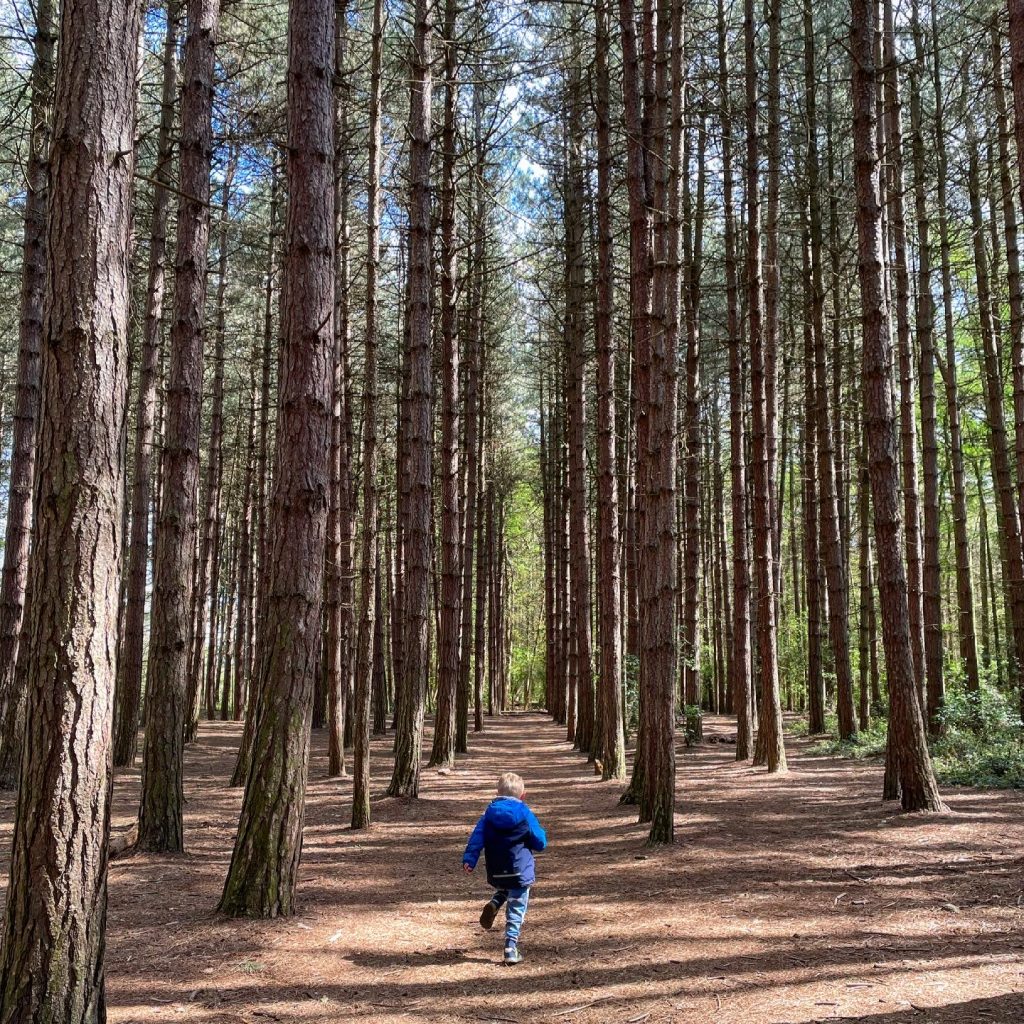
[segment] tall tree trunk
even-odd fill
[[[239,514],[240,523],[237,615],[235,635],[235,680],[233,698],[233,717],[235,721],[241,720],[250,678],[252,635],[252,501],[256,454],[256,389],[255,368],[258,360],[254,350],[250,373],[250,402],[249,419],[246,434],[244,479],[241,508]]]
[[[931,7],[934,108],[934,150],[936,158],[936,204],[939,220],[941,284],[943,298],[945,363],[944,376],[949,434],[949,447],[952,483],[952,511],[957,587],[959,649],[968,691],[976,694],[980,689],[967,513],[965,474],[959,397],[950,244],[948,224],[946,135],[943,122],[944,103],[940,70],[936,4],[933,0]]]
[[[593,736],[592,601],[586,442],[586,351],[589,347],[585,319],[586,294],[583,202],[586,189],[586,180],[583,162],[583,112],[581,71],[582,57],[577,54],[571,58],[566,104],[567,164],[563,195],[566,260],[565,332],[567,375],[566,400],[569,488],[569,536],[572,585],[570,601],[571,637],[570,650],[574,656],[577,711],[573,741],[581,752],[591,752]],[[570,715],[569,728],[574,724]]]
[[[142,681],[150,518],[156,404],[159,379],[166,269],[167,229],[172,177],[174,113],[177,90],[177,50],[180,25],[180,0],[168,0],[163,53],[163,78],[151,225],[145,314],[137,398],[131,508],[131,530],[121,643],[119,657],[113,755],[115,767],[131,767],[136,757]]]
[[[747,141],[745,184],[747,211],[747,259],[748,319],[751,354],[751,404],[753,541],[757,603],[757,648],[762,692],[755,762],[766,764],[770,772],[785,771],[787,766],[783,737],[779,685],[774,593],[773,549],[774,498],[771,478],[770,453],[773,412],[769,407],[764,329],[764,293],[762,277],[758,102],[754,0],[745,0],[744,17]]]
[[[380,639],[381,621],[380,608],[377,467],[377,301],[380,259],[381,88],[382,84],[383,0],[374,0],[372,12],[370,70],[370,111],[368,167],[366,208],[367,213],[363,396],[362,417],[362,470],[361,579],[354,704],[353,798],[351,824],[353,829],[364,829],[370,824],[371,673],[376,677],[376,666],[384,662]]]
[[[823,733],[825,729],[825,688],[822,668],[821,569],[819,551],[819,517],[817,484],[818,464],[818,394],[816,386],[816,329],[812,316],[806,316],[804,326],[805,417],[804,426],[803,522],[804,526],[807,639],[807,663],[808,729],[811,734]],[[804,272],[808,306],[814,306],[815,298],[810,251],[809,221],[804,242]],[[806,27],[811,8],[805,2],[804,13]]]
[[[671,843],[674,838],[675,749],[674,735],[676,644],[675,597],[676,495],[676,345],[678,337],[679,258],[678,188],[683,90],[681,59],[682,3],[678,0],[660,0],[657,19],[655,93],[651,115],[652,199],[655,221],[653,302],[648,327],[637,349],[637,398],[642,429],[638,436],[638,506],[645,510],[640,523],[638,579],[640,613],[644,626],[640,641],[640,680],[643,749],[636,756],[644,761],[643,785],[639,793],[640,821],[650,821],[650,843]]]
[[[992,25],[992,76],[998,134],[999,181],[1007,268],[1007,282],[1010,313],[1011,359],[1013,379],[1013,400],[1015,431],[1015,467],[1017,475],[1018,514],[1024,525],[1024,294],[1022,288],[1017,220],[1013,191],[1010,150],[1011,129],[1009,122],[1005,92],[1001,37],[997,18]],[[991,225],[995,229],[995,217]]]
[[[816,407],[820,532],[827,587],[829,628],[835,672],[839,737],[845,740],[851,739],[857,731],[849,641],[848,602],[848,579],[845,547],[842,536],[839,492],[842,482],[836,478],[829,382],[827,374],[824,310],[823,237],[818,148],[814,30],[812,7],[804,3],[805,93],[808,139],[807,162],[809,202],[809,247],[811,282],[811,321],[814,343],[814,386],[817,396]]]
[[[407,470],[409,485],[405,514],[407,529],[403,534],[404,577],[403,618],[404,634],[402,700],[397,727],[395,766],[388,792],[392,796],[418,796],[423,723],[429,668],[429,614],[432,537],[432,475],[431,470],[433,379],[431,351],[431,190],[430,181],[433,14],[431,0],[416,0],[414,37],[411,50],[409,208],[406,353],[408,390]]]
[[[883,0],[883,87],[887,152],[885,190],[886,207],[893,243],[893,283],[895,287],[896,327],[899,366],[901,441],[901,479],[904,503],[904,537],[907,565],[909,619],[915,674],[919,692],[924,697],[926,682],[924,647],[923,578],[919,495],[917,473],[917,444],[915,406],[913,388],[913,356],[910,333],[910,288],[908,264],[902,131],[902,105],[895,39],[895,29],[892,0]]]
[[[1024,656],[1024,553],[1022,549],[1021,526],[1010,462],[1003,406],[1003,387],[992,312],[988,257],[984,235],[977,140],[974,134],[972,121],[968,119],[967,139],[969,154],[968,187],[980,330],[984,358],[982,370],[987,422],[1000,531],[1004,548],[1007,574],[1004,583],[1008,598],[1012,641],[1009,683],[1020,692],[1024,702],[1021,667]]]
[[[442,142],[440,296],[442,449],[441,454],[442,501],[441,506],[441,601],[438,643],[437,705],[430,765],[453,766],[456,752],[456,707],[461,668],[460,660],[462,617],[462,541],[460,536],[459,393],[460,368],[456,300],[456,131],[458,59],[456,38],[458,6],[456,0],[445,0],[443,31],[445,88]]]
[[[701,428],[700,360],[701,356],[701,321],[700,317],[703,247],[706,133],[702,117],[697,128],[696,209],[691,209],[688,160],[680,169],[683,186],[683,254],[686,331],[685,382],[685,428],[683,474],[683,615],[682,630],[683,700],[686,705],[699,706],[701,701],[700,626],[698,595],[702,576],[700,542],[702,530],[700,464]]]
[[[124,488],[123,449],[128,386],[129,254],[136,99],[135,76],[140,7],[120,0],[65,0],[60,23],[45,245],[49,260],[40,339],[42,408],[35,468],[37,511],[29,572],[33,594],[24,643],[27,654],[25,729],[0,961],[0,1022],[14,1024],[30,1021],[93,1024],[106,1019],[104,963],[116,635],[120,595]],[[44,16],[38,48],[52,54],[52,25]],[[46,79],[37,88],[50,92]]]
[[[1013,127],[1016,144],[1019,192],[1021,209],[1024,210],[1024,0],[1008,0],[1011,74],[1014,113]],[[1014,372],[1014,401],[1016,432],[1018,483],[1020,489],[1021,519],[1024,524],[1024,353],[1015,353],[1013,362]],[[1003,203],[1007,214],[1012,214],[1012,198],[1009,194],[1010,179],[1005,136],[1001,134],[1000,147],[1001,164],[1003,168]],[[1006,216],[1007,250],[1018,251],[1016,231],[1011,243],[1010,218]],[[1005,99],[1000,99],[1003,78],[1001,68],[997,67],[994,74],[998,76],[997,108],[1005,109]],[[1024,335],[1024,325],[1019,322],[1024,311],[1015,310],[1018,326],[1014,334],[1015,345]],[[1020,295],[1020,282],[1018,277],[1016,292]]]
[[[924,644],[926,688],[926,725],[931,734],[937,733],[944,697],[938,449],[935,378],[935,308],[932,293],[932,269],[921,90],[924,71],[924,41],[918,11],[918,0],[913,0],[912,13],[915,59],[911,66],[911,128],[918,262],[916,328],[919,361],[923,480],[924,484],[923,587]]]
[[[485,169],[484,142],[480,128],[481,109],[480,86],[475,84],[473,102],[475,163],[473,175],[474,204],[472,218],[473,245],[467,320],[471,326],[467,334],[466,377],[464,408],[464,462],[466,475],[463,532],[460,665],[457,698],[456,731],[456,751],[464,754],[468,749],[468,729],[471,688],[475,694],[475,671],[473,667],[473,653],[475,649],[474,614],[474,578],[475,544],[479,501],[481,369],[484,340],[484,319],[482,307],[486,246]],[[553,643],[548,650],[553,657],[555,649]]]
[[[350,101],[350,77],[346,64],[348,33],[348,0],[335,0],[335,61],[334,94],[335,143],[334,162],[335,194],[335,338],[332,373],[331,451],[330,460],[331,481],[325,573],[325,637],[324,678],[328,709],[328,777],[345,775],[344,754],[348,700],[353,671],[353,531],[351,462],[352,403],[349,360],[350,330],[349,300],[350,286],[350,183],[348,113]]]
[[[737,716],[737,737],[736,760],[747,760],[753,753],[753,727],[750,635],[750,578],[746,521],[746,504],[747,498],[742,339],[738,267],[736,251],[736,223],[733,196],[732,105],[729,93],[728,48],[724,0],[719,0],[718,15],[719,86],[722,141],[725,270],[727,301],[727,326],[729,357],[731,527],[732,537],[732,643],[730,688],[732,693],[732,706]]]
[[[776,485],[778,474],[778,370],[780,337],[779,310],[781,284],[779,246],[780,181],[781,173],[781,72],[782,0],[774,1],[767,6],[766,14],[768,21],[768,62],[766,115],[766,181],[763,279],[764,313],[763,327],[768,483],[768,492],[772,497],[770,531],[772,550],[772,593],[776,633],[780,622],[780,543],[781,501],[775,498],[781,495]]]
[[[889,683],[890,712],[889,725],[904,810],[941,810],[942,805],[930,763],[921,708],[917,698],[911,642],[906,578],[901,549],[896,425],[890,382],[892,352],[883,279],[884,271],[880,165],[876,136],[876,97],[878,74],[875,55],[877,12],[875,0],[851,0],[851,28],[854,173],[857,200],[858,268],[862,306],[863,385],[864,415],[880,577],[879,582],[883,634]]]
[[[487,400],[486,381],[483,370],[484,362],[484,350],[480,348],[477,356],[481,360],[480,389],[478,404],[478,430],[479,441],[477,453],[477,494],[478,502],[474,543],[476,547],[476,571],[474,601],[474,652],[473,656],[474,688],[474,731],[479,732],[483,730],[483,688],[486,664],[486,632],[488,624],[486,610],[486,587],[489,570],[486,548],[486,521],[489,479],[487,457],[490,447],[490,437],[485,428]],[[561,558],[563,566],[567,565],[567,540],[563,530]],[[564,525],[564,503],[561,514]],[[562,623],[566,621],[563,608]]]
[[[276,462],[268,535],[269,543],[264,615],[260,623],[259,698],[250,766],[232,858],[219,910],[232,916],[274,917],[293,913],[302,841],[312,702],[319,646],[329,475],[327,460],[330,434],[334,288],[333,101],[331,83],[334,64],[334,0],[291,0],[289,9],[288,110],[288,199],[285,235],[281,377]]]
[[[595,330],[597,354],[597,407],[599,538],[598,544],[599,582],[598,586],[601,730],[599,749],[603,780],[624,780],[626,773],[622,689],[621,568],[615,418],[615,384],[616,346],[614,328],[614,248],[611,204],[612,182],[612,159],[610,115],[611,89],[608,56],[610,45],[609,9],[607,0],[598,0],[596,19],[595,86],[598,160],[597,199],[598,263]]]
[[[638,45],[636,14],[633,0],[619,0],[619,26],[623,62],[622,73],[624,120],[626,131],[626,178],[630,231],[630,309],[633,344],[636,355],[636,412],[637,488],[639,493],[639,462],[643,462],[646,473],[648,440],[650,433],[650,410],[645,403],[649,396],[650,351],[652,342],[651,291],[650,211],[649,192],[646,174],[646,121],[642,99],[646,88]],[[647,705],[657,692],[644,685],[640,693],[640,717],[636,756],[629,787],[623,797],[624,802],[640,802],[647,786],[648,714]],[[639,564],[640,546],[650,508],[640,501],[638,492],[635,513],[636,553]],[[638,563],[635,573],[638,605],[640,601],[641,574]]]
[[[157,852],[180,852],[183,848],[183,748],[189,708],[187,702],[193,578],[203,367],[203,327],[205,310],[212,129],[214,42],[220,0],[188,0],[181,114],[180,166],[174,296],[167,389],[165,437],[161,463],[162,496],[155,529],[150,642],[138,842],[141,849]]]

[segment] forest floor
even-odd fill
[[[325,1024],[344,1021],[419,1022],[774,1024],[835,1020],[877,1023],[1024,1021],[1024,793],[947,790],[950,813],[937,817],[904,816],[879,801],[879,766],[810,755],[805,741],[790,741],[790,773],[776,777],[733,763],[734,747],[717,743],[679,751],[677,843],[670,849],[649,849],[631,808],[618,805],[619,784],[601,782],[544,715],[516,714],[491,722],[449,776],[425,769],[420,801],[375,800],[375,826],[357,834],[348,829],[350,780],[327,780],[324,736],[316,735],[308,795],[300,913],[291,919],[265,922],[225,920],[214,912],[228,862],[242,794],[226,787],[240,730],[233,724],[203,723],[200,741],[188,749],[186,856],[126,856],[111,867],[107,965],[109,1016],[112,1024],[269,1024]],[[526,961],[515,969],[501,966],[501,920],[489,934],[476,921],[488,893],[481,869],[467,877],[459,863],[465,840],[502,770],[518,770],[527,779],[529,801],[548,830],[550,849],[541,856],[522,942]],[[135,817],[139,773],[121,774],[115,789],[114,830],[125,830]],[[375,792],[383,792],[390,766],[390,740],[378,740],[374,750]],[[12,801],[0,802],[0,846],[9,849]],[[731,729],[725,720],[709,719],[709,737]]]

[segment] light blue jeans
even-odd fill
[[[497,907],[506,906],[506,925],[505,934],[506,944],[513,944],[517,942],[520,934],[527,909],[530,891],[529,887],[523,888],[511,888],[503,890],[496,890],[492,898],[492,902]]]

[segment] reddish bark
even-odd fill
[[[23,648],[27,653],[25,736],[0,958],[0,1020],[5,1024],[33,1021],[90,1024],[105,1020],[104,964],[111,772],[111,739],[123,532],[123,447],[128,387],[129,253],[136,98],[135,73],[141,7],[123,0],[64,0],[55,83],[46,242],[48,258],[41,351],[42,404],[36,462],[37,517],[29,572],[33,597]]]
[[[332,0],[291,0],[289,11],[288,126],[288,199],[285,235],[280,405],[274,485],[269,524],[265,612],[260,621],[258,700],[250,766],[232,858],[219,908],[231,916],[276,917],[294,912],[302,839],[312,703],[319,647],[329,476],[327,460],[330,432],[334,288],[334,132],[331,82],[334,63],[334,8]]]

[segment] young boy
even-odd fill
[[[497,890],[481,912],[480,925],[489,930],[501,906],[506,904],[506,922],[504,963],[510,966],[521,962],[523,958],[518,948],[518,941],[527,908],[531,884],[535,881],[535,865],[533,853],[543,851],[546,845],[546,834],[536,817],[524,801],[525,787],[522,777],[508,771],[498,779],[497,798],[491,802],[472,832],[463,857],[463,869],[468,873],[473,871],[482,850],[485,855],[488,883]]]

